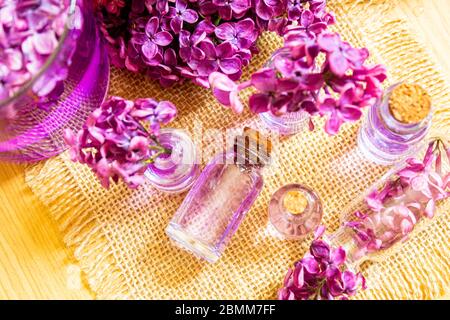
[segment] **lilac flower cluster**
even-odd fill
[[[49,58],[55,51],[64,31],[68,13],[70,0],[36,0],[22,1],[0,0],[0,101],[11,97],[41,71]],[[67,68],[58,68],[58,72],[53,72],[51,76],[36,82],[33,86],[33,91],[38,98],[58,97],[63,89],[62,81],[67,77]]]
[[[157,138],[161,124],[166,124],[173,120],[177,113],[175,106],[171,102],[165,101],[158,102],[152,99],[139,99],[134,102],[117,97],[112,97],[104,103],[90,115],[82,129],[77,134],[67,128],[64,138],[70,149],[70,155],[72,160],[88,165],[95,173],[105,188],[109,188],[111,180],[116,183],[121,179],[131,188],[135,188],[143,183],[143,175],[147,167],[151,163],[159,156],[171,152],[158,144]],[[141,123],[145,121],[150,123],[150,131],[146,130]]]
[[[208,75],[217,71],[233,80],[238,80],[241,76],[243,67],[247,66],[253,55],[258,52],[257,39],[266,29],[283,33],[288,26],[308,18],[308,32],[313,33],[334,21],[332,15],[326,12],[326,0],[161,0],[96,0],[103,32],[107,41],[109,54],[113,65],[136,72],[144,73],[157,80],[166,87],[187,78],[204,87],[209,87]]]
[[[274,53],[267,66],[254,73],[249,81],[237,84],[225,75],[216,73],[211,74],[209,78],[214,95],[223,105],[231,107],[235,112],[242,112],[243,106],[239,98],[239,92],[251,86],[258,91],[249,97],[249,107],[254,113],[271,112],[276,115],[280,115],[290,112],[305,111],[312,115],[328,116],[324,130],[331,135],[336,134],[343,123],[347,121],[357,121],[362,115],[362,108],[373,104],[382,94],[381,84],[386,78],[386,69],[380,65],[370,66],[364,65],[370,53],[365,48],[359,49],[342,40],[338,34],[326,31],[326,24],[322,22],[316,22],[313,15],[304,11],[301,18],[301,25],[294,27],[290,26],[286,27],[284,34],[285,43],[283,48]]]
[[[380,190],[375,190],[366,197],[366,203],[371,213],[355,212],[357,220],[345,224],[354,231],[354,239],[358,245],[358,251],[355,256],[360,257],[366,254],[389,248],[396,243],[405,239],[412,231],[414,227],[422,217],[432,218],[435,214],[436,201],[442,200],[450,197],[450,148],[445,146],[444,141],[436,140],[430,143],[423,161],[411,158],[406,161],[406,166],[397,172],[392,179],[388,180]]]
[[[355,294],[360,288],[365,289],[365,279],[361,273],[355,273],[348,269],[345,264],[346,260],[346,252],[342,247],[334,248],[328,243],[321,238],[321,234],[319,233],[311,245],[309,251],[302,259],[295,263],[294,269],[289,270],[285,278],[283,288],[279,289],[278,298],[281,300],[322,300],[347,299]],[[323,227],[320,232],[324,230]]]

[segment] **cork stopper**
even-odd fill
[[[303,213],[307,207],[308,205],[308,201],[305,195],[301,191],[297,190],[292,190],[288,192],[287,192],[283,199],[283,205],[286,210],[290,213],[294,215],[299,215]]]
[[[237,163],[246,166],[256,165],[257,166],[262,166],[266,164],[269,160],[272,149],[272,145],[270,139],[262,135],[259,131],[252,129],[248,127],[245,127],[242,135],[236,137],[234,146],[235,156],[235,163]]]
[[[405,124],[415,124],[420,122],[426,118],[430,112],[431,108],[431,99],[427,91],[417,84],[411,84],[403,83],[394,88],[391,93],[389,100],[389,110],[393,117],[398,121]]]

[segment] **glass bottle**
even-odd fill
[[[199,173],[199,167],[197,159],[197,151],[195,145],[190,137],[185,131],[177,129],[165,128],[160,130],[158,140],[161,146],[172,151],[170,155],[163,155],[156,158],[155,162],[149,165],[145,173],[145,177],[159,190],[169,193],[179,193],[185,191],[192,186]]]
[[[413,153],[418,145],[425,137],[428,132],[431,125],[432,112],[431,107],[428,107],[428,112],[422,116],[412,121],[401,121],[393,113],[390,106],[390,99],[395,91],[401,89],[408,84],[399,83],[389,88],[382,98],[371,107],[363,123],[358,136],[358,146],[360,150],[366,158],[378,164],[385,165],[390,165]],[[412,114],[419,115],[418,110],[410,110]],[[427,93],[422,89],[423,93]],[[404,106],[409,108],[409,105]]]
[[[449,142],[440,137],[421,144],[413,160],[405,159],[399,163],[383,177],[366,190],[362,196],[357,198],[346,208],[341,216],[341,226],[336,232],[329,236],[329,239],[334,246],[342,246],[346,250],[348,263],[356,267],[366,260],[374,260],[385,259],[399,248],[403,242],[409,238],[413,232],[417,232],[436,214],[438,205],[450,196],[450,185],[447,180],[450,174]]]
[[[300,132],[307,128],[310,116],[306,111],[301,110],[294,112],[289,112],[282,115],[276,115],[270,111],[259,114],[260,119],[265,126],[270,130],[278,131],[279,134],[284,135],[292,135]],[[290,56],[289,51],[285,49],[279,49],[272,55],[266,64],[266,67],[271,68],[273,67],[274,61],[277,57],[282,56]]]
[[[63,33],[55,50],[50,54],[41,68],[32,78],[21,86],[12,96],[5,98],[0,98],[0,160],[17,161],[37,161],[56,155],[65,149],[66,145],[63,141],[63,132],[67,128],[77,131],[81,128],[89,114],[96,108],[100,106],[106,96],[109,82],[109,67],[108,56],[100,35],[94,16],[93,2],[89,0],[65,0],[59,2],[67,4],[67,9]],[[39,5],[40,1],[31,1],[23,6],[30,6]]]
[[[246,129],[243,135],[236,138],[233,149],[218,155],[208,163],[188,194],[166,229],[168,236],[179,246],[212,263],[218,260],[226,246],[260,193],[263,185],[262,169],[269,159],[270,147],[260,141],[258,134],[251,130]]]
[[[269,219],[272,225],[283,238],[290,240],[299,240],[315,230],[319,225],[323,215],[322,206],[319,196],[311,189],[305,186],[298,184],[289,184],[277,190],[273,195],[269,203]]]

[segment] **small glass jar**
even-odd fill
[[[261,171],[264,165],[268,160],[267,155],[259,148],[255,148],[237,141],[235,145],[235,149],[218,155],[207,165],[195,183],[166,229],[168,236],[179,246],[212,263],[217,261],[261,191],[263,186],[263,179]]]
[[[0,160],[17,161],[37,161],[56,155],[65,149],[66,145],[63,140],[63,132],[67,127],[76,131],[81,128],[89,114],[103,102],[107,92],[109,81],[109,65],[107,52],[103,45],[94,15],[93,2],[88,0],[64,0],[67,4],[66,20],[64,24],[64,30],[54,51],[50,54],[41,68],[29,81],[25,82],[13,96],[0,100]],[[40,6],[40,1],[28,1],[24,7]]]
[[[394,90],[404,84],[400,83],[389,88],[383,97],[371,107],[363,123],[358,136],[358,147],[364,156],[375,163],[382,165],[390,165],[413,153],[419,144],[426,136],[431,125],[432,115],[431,107],[427,115],[423,119],[418,122],[412,123],[406,123],[398,121],[391,111],[389,104],[390,98]]]
[[[300,240],[315,230],[319,225],[323,214],[321,201],[317,194],[311,189],[305,186],[298,184],[289,184],[277,190],[273,195],[269,204],[269,219],[272,225],[283,238],[290,240]]]
[[[281,115],[276,115],[269,111],[268,112],[260,113],[259,117],[262,122],[269,130],[273,130],[277,131],[281,135],[292,135],[301,132],[307,128],[310,116],[306,111],[300,110],[295,112],[289,112],[285,114]],[[285,49],[279,49],[271,56],[265,66],[269,68],[273,68],[274,61],[276,57],[283,56],[290,56],[289,51]]]
[[[276,130],[281,135],[287,136],[295,134],[301,132],[307,128],[310,115],[306,112],[302,110],[295,112],[287,113],[278,117],[271,112],[265,112],[258,115],[266,127],[271,130]]]
[[[158,139],[161,146],[172,151],[170,155],[163,155],[156,158],[155,162],[149,165],[145,173],[145,177],[159,190],[169,193],[180,193],[190,188],[199,174],[199,168],[196,147],[189,135],[185,131],[177,129],[165,128],[160,131]]]

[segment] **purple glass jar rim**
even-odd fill
[[[29,89],[35,84],[38,79],[42,76],[52,67],[65,44],[72,27],[71,24],[76,11],[76,6],[77,2],[82,2],[85,0],[70,0],[70,4],[68,6],[65,10],[67,10],[67,20],[65,24],[64,30],[59,40],[58,39],[58,44],[54,52],[49,56],[44,64],[40,70],[16,92],[12,96],[2,100],[0,100],[0,109],[10,104],[19,99],[28,92]]]

